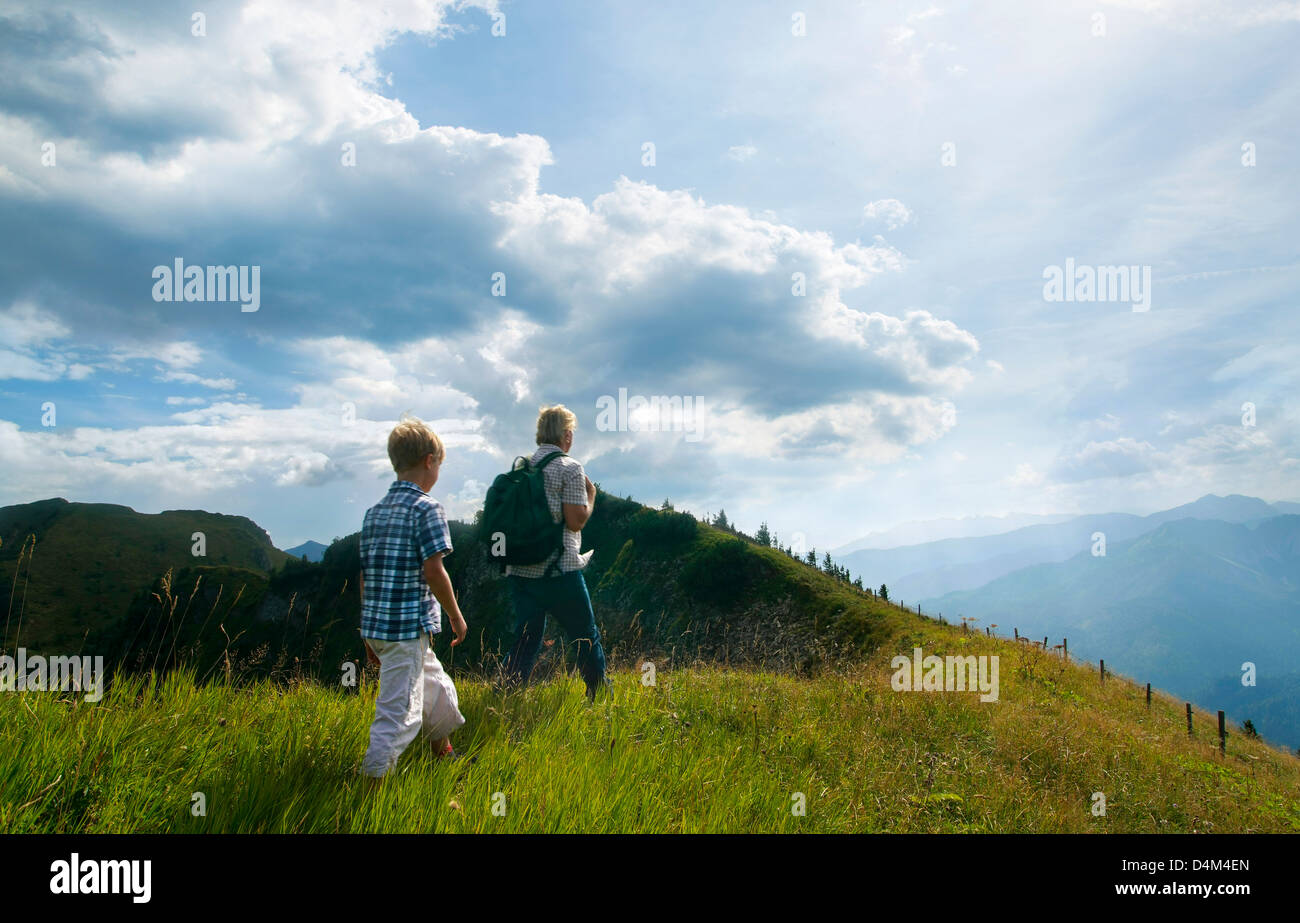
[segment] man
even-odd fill
[[[535,437],[538,447],[529,460],[531,466],[557,452],[566,453],[551,461],[542,471],[548,504],[555,523],[564,523],[561,547],[539,564],[508,566],[506,571],[517,618],[517,638],[504,667],[506,683],[526,685],[536,661],[543,638],[548,613],[556,619],[574,653],[577,667],[585,682],[589,700],[605,682],[605,657],[583,573],[592,552],[581,554],[581,530],[591,515],[597,490],[578,461],[568,456],[577,426],[576,416],[561,404],[540,409]]]

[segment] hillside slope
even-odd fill
[[[374,676],[359,689],[305,683],[288,686],[212,684],[196,689],[189,675],[177,671],[157,690],[136,679],[116,685],[98,707],[50,695],[0,696],[0,828],[10,832],[977,832],[1300,832],[1300,760],[1233,732],[1219,756],[1212,715],[1195,713],[1195,737],[1188,739],[1181,703],[1158,695],[1148,711],[1139,688],[1043,652],[910,617],[869,663],[807,677],[707,666],[659,667],[648,686],[644,669],[616,672],[612,693],[588,706],[577,678],[559,678],[504,696],[481,680],[457,680],[467,724],[454,738],[465,758],[450,766],[413,747],[378,793],[368,793],[356,776],[374,706]],[[999,701],[982,703],[974,693],[893,692],[887,658],[916,644],[928,653],[999,656]],[[205,794],[206,814],[192,815],[192,792]],[[1105,814],[1094,813],[1098,792],[1105,797]]]
[[[611,658],[697,658],[805,671],[828,659],[857,656],[872,649],[889,633],[898,609],[785,554],[700,523],[688,514],[649,509],[633,501],[601,493],[582,537],[594,554],[585,574],[605,646]],[[358,534],[331,543],[319,565],[293,559],[268,577],[246,569],[185,566],[133,596],[128,617],[114,628],[92,635],[89,643],[115,661],[146,669],[184,660],[206,676],[228,658],[260,676],[293,669],[321,676],[337,676],[341,663],[364,658],[359,638]],[[506,581],[488,561],[473,524],[452,522],[453,551],[446,563],[470,630],[466,643],[446,655],[457,670],[491,671],[514,640],[514,618]]]
[[[0,508],[0,586],[15,594],[5,648],[21,645],[35,651],[75,652],[81,649],[88,634],[115,628],[135,595],[171,568],[201,565],[243,568],[264,574],[289,558],[273,546],[267,533],[247,518],[194,510],[174,510],[147,515],[119,505],[70,502],[58,498]],[[203,532],[207,556],[195,558],[193,534]]]
[[[1104,557],[1083,553],[1064,562],[1039,565],[1012,573],[976,590],[951,594],[925,603],[925,609],[978,618],[980,626],[995,621],[1034,637],[1068,637],[1071,652],[1089,660],[1106,659],[1108,666],[1210,708],[1222,708],[1239,721],[1249,718],[1265,736],[1292,747],[1300,746],[1300,723],[1295,706],[1300,680],[1300,515],[1273,516],[1253,526],[1193,519],[1170,522],[1131,541],[1110,544]],[[1257,665],[1257,686],[1241,685],[1243,662]]]
[[[613,693],[589,707],[564,666],[561,643],[544,654],[535,687],[508,695],[493,691],[489,673],[513,633],[504,584],[474,542],[474,525],[455,523],[450,568],[471,625],[470,639],[453,654],[442,635],[437,653],[454,671],[468,724],[455,738],[470,759],[451,769],[414,750],[378,795],[367,795],[354,776],[373,711],[374,673],[366,670],[361,688],[343,682],[362,654],[356,630],[356,535],[331,544],[320,564],[291,560],[269,573],[227,565],[178,568],[132,599],[128,617],[106,627],[90,646],[126,666],[97,705],[70,694],[0,695],[0,828],[11,832],[230,831],[717,831],[1280,832],[1300,830],[1300,760],[1232,729],[1225,758],[1218,756],[1213,717],[1197,711],[1194,738],[1187,737],[1181,701],[1158,694],[1149,712],[1136,686],[1044,651],[919,617],[782,554],[679,515],[601,493],[584,538],[596,552],[587,575],[615,669]],[[890,661],[918,647],[928,654],[999,658],[998,698],[983,702],[976,692],[895,692]],[[207,815],[191,814],[190,792],[207,797]],[[1095,791],[1107,797],[1107,815],[1092,813]],[[174,666],[154,685],[148,672]],[[500,792],[507,813],[491,812]]]

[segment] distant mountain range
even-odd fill
[[[1072,517],[1060,522],[1035,524],[994,535],[950,539],[887,549],[865,549],[837,556],[838,562],[873,587],[886,582],[893,598],[911,602],[935,599],[950,592],[977,588],[1001,576],[1035,564],[1066,560],[1091,547],[1094,533],[1101,532],[1109,544],[1145,534],[1163,523],[1187,517],[1241,523],[1300,510],[1300,504],[1270,504],[1257,498],[1235,495],[1224,497],[1208,495],[1190,503],[1146,516],[1123,513],[1090,514]]]
[[[1085,549],[1064,561],[1033,565],[999,577],[981,587],[922,601],[923,611],[942,612],[949,621],[974,616],[979,627],[997,623],[999,635],[1016,629],[1032,638],[1068,639],[1070,655],[1093,662],[1104,659],[1108,669],[1147,682],[1210,709],[1221,708],[1238,721],[1250,718],[1262,734],[1276,742],[1300,748],[1300,514],[1243,522],[1187,518],[1166,521],[1136,537],[1108,543],[1104,557]],[[1190,505],[1240,516],[1260,508],[1255,503]],[[1242,686],[1243,663],[1255,664],[1256,686]]]
[[[1058,522],[1073,518],[1076,514],[1040,514],[1010,513],[1003,516],[975,516],[906,522],[884,530],[870,533],[844,545],[830,549],[832,556],[839,559],[855,551],[867,549],[886,549],[919,544],[954,538],[965,538],[1004,533],[1030,525]]]

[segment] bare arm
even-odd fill
[[[564,503],[562,508],[565,524],[569,531],[580,532],[589,519],[594,507],[596,491],[595,485],[584,476],[587,499],[586,505]]]
[[[378,666],[380,663],[379,659],[363,635],[362,639],[365,646],[368,662]],[[362,571],[359,575],[358,585],[360,598],[364,601],[364,574]]]
[[[467,626],[458,605],[452,585],[442,560],[442,553],[437,553],[424,561],[423,570],[425,578],[435,598],[449,616],[454,637],[451,646],[455,646],[463,641],[467,633]]]

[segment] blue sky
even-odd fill
[[[493,475],[529,449],[538,404],[563,401],[580,416],[575,453],[605,490],[702,512],[723,509],[746,530],[766,519],[781,536],[826,548],[909,519],[1029,512],[1154,511],[1213,492],[1298,500],[1296,301],[1300,3],[1130,0],[1097,3],[629,4],[207,3],[200,29],[179,4],[9,3],[0,17],[0,201],[6,231],[0,282],[0,505],[57,496],[154,510],[198,507],[251,516],[282,546],[351,533],[391,479],[383,439],[401,412],[417,413],[444,435],[450,453],[435,493],[455,516],[471,515]],[[260,309],[228,301],[155,302],[153,269],[185,264],[260,267]],[[1081,267],[1150,267],[1150,310],[1120,300],[1048,301],[1043,272],[1068,260]],[[620,393],[702,400],[701,429],[602,430],[600,400]]]

